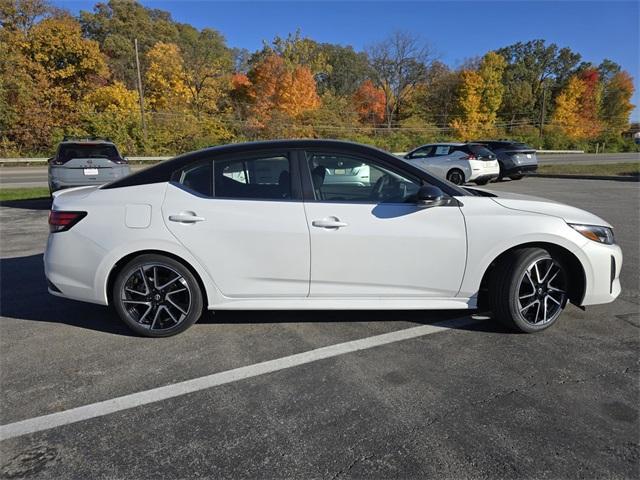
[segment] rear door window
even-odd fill
[[[449,154],[451,150],[451,146],[447,145],[436,145],[434,155],[437,156],[442,156],[449,155]]]
[[[431,156],[434,147],[432,146],[425,146],[427,147],[423,147],[416,150],[410,154],[409,158],[413,159],[414,158],[425,158]]]
[[[212,198],[277,200],[288,199],[292,197],[290,161],[286,155],[280,156],[267,156],[255,158],[220,160],[205,160],[183,168],[172,175],[172,181],[198,194]]]

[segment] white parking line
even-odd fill
[[[420,326],[329,346],[222,372],[123,396],[63,411],[24,420],[0,426],[0,441],[98,417],[206,389],[273,372],[341,355],[431,334],[453,328],[461,327],[477,322],[469,316],[426,325]]]

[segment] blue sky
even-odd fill
[[[640,104],[639,80],[640,72],[639,1],[479,1],[422,1],[418,2],[386,1],[220,1],[206,0],[192,1],[142,0],[146,6],[168,10],[177,21],[191,24],[198,28],[211,27],[223,33],[229,46],[255,50],[261,47],[263,40],[269,40],[277,35],[284,36],[300,27],[302,34],[318,41],[353,45],[358,50],[385,37],[388,33],[399,29],[417,32],[436,49],[442,61],[453,67],[460,65],[464,60],[516,42],[541,38],[581,53],[584,59],[596,64],[606,57],[618,63],[635,78],[636,93],[633,100],[636,105]],[[55,0],[54,4],[76,13],[80,10],[91,10],[95,1]],[[640,109],[636,108],[632,115],[634,121],[640,120]]]

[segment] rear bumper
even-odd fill
[[[489,174],[477,176],[470,180],[470,181],[475,182],[480,182],[482,183],[490,181],[498,178],[500,174],[494,173],[496,174]]]
[[[49,235],[44,255],[44,266],[45,274],[48,284],[48,290],[52,295],[99,304],[105,304],[104,298],[98,294],[96,287],[95,274],[101,261],[107,253],[104,249],[89,239],[71,230],[66,232],[53,233]]]
[[[530,165],[516,165],[512,167],[506,168],[502,174],[504,176],[521,175],[525,175],[537,172],[538,164],[532,164]]]

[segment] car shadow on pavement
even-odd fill
[[[20,257],[0,259],[0,315],[4,317],[23,320],[64,324],[114,334],[131,336],[133,335],[108,307],[69,300],[53,296],[48,293],[44,273],[43,258],[42,254]]]
[[[136,336],[118,318],[116,314],[109,307],[64,299],[48,294],[45,277],[42,254],[20,257],[0,259],[0,315],[4,317],[23,320],[63,324],[117,335]],[[331,310],[327,311],[230,311],[206,312],[198,324],[217,324],[304,323],[383,322],[402,321],[425,325],[470,315],[474,312],[449,310],[443,311],[408,310],[404,311]],[[496,322],[485,320],[458,327],[456,329],[484,332],[500,333],[508,331]]]
[[[52,199],[49,197],[40,197],[42,198],[37,198],[18,200],[6,200],[0,201],[0,206],[20,209],[37,210],[49,210],[51,207]]]

